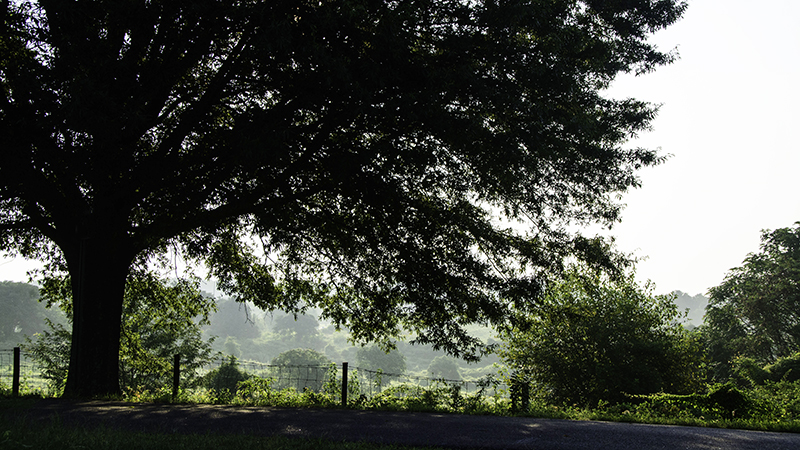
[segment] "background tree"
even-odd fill
[[[271,364],[277,366],[281,366],[277,387],[281,388],[294,387],[297,391],[301,392],[307,388],[315,391],[319,391],[324,383],[327,373],[330,368],[331,361],[323,354],[317,351],[310,349],[301,349],[297,348],[283,352],[277,356],[272,360]]]
[[[393,375],[404,374],[406,370],[406,358],[399,350],[393,349],[388,352],[376,345],[372,345],[359,348],[356,354],[357,362],[357,367],[374,371],[381,370],[388,375]]]
[[[321,349],[325,345],[321,339],[318,320],[311,315],[301,314],[296,316],[288,314],[284,314],[275,316],[272,331],[278,335],[280,339],[298,347]]]
[[[452,357],[444,356],[438,356],[432,360],[427,370],[430,377],[448,380],[460,380],[461,376],[457,365],[455,361]]]
[[[548,291],[542,301],[541,310],[518,328],[506,329],[502,336],[504,341],[500,354],[510,369],[533,382],[551,401],[595,405],[601,400],[615,402],[625,400],[625,394],[643,394],[659,392],[690,393],[703,387],[703,351],[699,338],[689,333],[677,322],[679,315],[671,296],[654,296],[650,286],[638,286],[631,274],[616,281],[606,280],[593,271],[576,269],[568,274],[565,280]]]
[[[225,341],[223,346],[225,354],[238,358],[241,356],[241,346],[238,341],[234,336],[228,336]]]
[[[680,311],[686,311],[686,317],[684,321],[686,327],[691,330],[703,324],[706,307],[708,304],[708,298],[701,294],[693,296],[681,291],[677,290],[672,292],[676,297],[674,300]]]
[[[40,302],[39,287],[30,284],[7,281],[1,281],[0,286],[0,329],[0,342],[11,346],[19,344],[25,341],[25,336],[31,336],[36,333],[42,332],[48,328],[48,321],[63,322],[65,318],[58,308],[47,308],[45,304]]]
[[[353,0],[257,2],[234,0],[141,0],[124,2],[25,0],[3,3],[0,54],[0,134],[3,138],[0,166],[0,251],[35,259],[62,261],[70,276],[74,316],[66,396],[118,393],[119,338],[127,275],[174,251],[191,263],[205,263],[223,292],[266,309],[294,310],[315,305],[338,326],[348,327],[357,341],[389,340],[408,327],[417,341],[475,359],[483,347],[464,330],[469,323],[498,324],[510,320],[511,305],[532,307],[544,278],[559,271],[566,255],[607,267],[616,263],[597,241],[566,231],[572,223],[613,225],[621,212],[615,194],[639,185],[636,170],[663,161],[653,150],[623,148],[624,141],[649,126],[657,108],[632,99],[613,100],[601,95],[619,72],[647,72],[674,59],[647,42],[648,35],[677,21],[686,7],[680,0],[459,2],[446,0],[411,2]],[[497,218],[527,222],[527,234],[500,227]]]
[[[795,226],[762,232],[760,249],[758,253],[747,255],[742,266],[730,270],[721,284],[709,290],[710,301],[707,307],[704,333],[708,344],[715,378],[722,380],[727,379],[731,374],[731,363],[737,357],[750,357],[760,366],[776,362],[779,357],[787,357],[800,350],[800,221]]]
[[[209,325],[204,327],[206,332],[210,335],[218,336],[223,341],[228,337],[234,337],[238,340],[255,339],[261,335],[261,324],[255,320],[257,312],[248,306],[227,298],[217,300],[216,310],[209,316]]]

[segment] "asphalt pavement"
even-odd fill
[[[47,421],[56,418],[63,423],[87,426],[105,426],[137,431],[173,433],[220,433],[270,436],[275,435],[302,438],[322,438],[334,440],[406,445],[472,449],[592,450],[599,449],[630,450],[681,449],[701,450],[720,449],[763,450],[800,450],[800,434],[750,431],[692,427],[489,416],[472,416],[448,414],[369,411],[352,410],[239,407],[215,405],[169,405],[90,401],[42,400],[25,412],[31,421]]]

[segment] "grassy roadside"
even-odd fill
[[[157,450],[166,449],[216,450],[230,448],[240,450],[436,450],[432,448],[392,446],[367,443],[350,443],[338,442],[321,439],[294,439],[280,436],[266,437],[242,435],[192,434],[185,435],[181,434],[149,433],[124,431],[102,427],[90,429],[65,425],[55,420],[49,424],[32,426],[25,416],[24,411],[33,406],[38,398],[31,397],[18,399],[0,398],[0,449],[5,450],[51,450],[74,449],[131,450]]]
[[[0,449],[39,449],[43,450],[70,449],[149,450],[169,449],[216,450],[228,448],[242,450],[412,450],[416,447],[385,446],[368,443],[342,443],[318,439],[292,439],[284,437],[261,437],[242,435],[189,435],[129,432],[102,428],[89,430],[85,429],[65,427],[57,423],[33,429],[22,422],[15,424],[3,424],[0,430]]]
[[[0,450],[45,449],[102,449],[119,450],[170,449],[217,450],[221,448],[234,448],[238,450],[402,450],[424,449],[422,447],[409,447],[360,443],[345,443],[319,439],[295,439],[278,436],[268,437],[241,435],[198,434],[189,435],[122,431],[108,428],[89,429],[65,425],[55,420],[49,424],[32,426],[25,416],[25,411],[35,404],[37,398],[10,399],[4,397],[0,402]],[[619,412],[549,407],[545,409],[533,408],[524,416],[582,420],[609,420],[613,421],[701,426],[772,431],[799,431],[799,423],[771,423],[750,419],[730,419],[710,421],[688,419],[649,417],[627,411]]]
[[[573,420],[586,420],[644,424],[685,426],[760,431],[800,433],[800,421],[796,420],[766,419],[762,417],[746,418],[696,417],[685,414],[666,414],[648,409],[625,408],[617,406],[608,408],[594,409],[589,409],[574,407],[570,408],[550,406],[532,407],[528,413],[524,414],[525,417]]]
[[[779,383],[741,393],[738,389],[722,386],[707,394],[681,395],[657,394],[632,398],[629,404],[601,404],[594,408],[551,405],[534,399],[524,413],[512,414],[509,399],[488,400],[464,395],[449,389],[428,389],[414,395],[402,396],[392,395],[390,389],[362,403],[354,402],[352,407],[361,409],[468,414],[481,414],[574,420],[591,420],[785,432],[800,433],[800,385],[793,383]],[[306,449],[355,450],[369,449],[390,450],[408,450],[412,447],[383,446],[367,443],[343,443],[321,440],[305,440],[280,437],[260,437],[237,435],[183,435],[129,432],[106,429],[89,430],[52,423],[43,427],[39,425],[34,429],[25,422],[25,413],[41,396],[31,394],[22,398],[11,398],[0,394],[0,449],[60,449],[64,448],[133,449],[189,448],[199,450],[225,448],[302,450]],[[311,392],[243,390],[221,398],[204,396],[194,397],[184,393],[177,403],[210,403],[247,406],[330,407],[339,404],[323,396]],[[171,402],[169,396],[149,394],[118,399],[125,401],[156,402]]]

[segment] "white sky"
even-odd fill
[[[663,105],[653,129],[630,145],[662,149],[662,153],[674,155],[666,164],[640,172],[644,186],[624,196],[627,205],[622,222],[612,230],[620,250],[647,258],[638,264],[638,278],[655,282],[658,293],[680,290],[694,295],[720,283],[729,269],[740,265],[747,254],[758,250],[760,230],[792,226],[800,217],[800,147],[792,131],[800,118],[800,59],[800,0],[690,0],[688,12],[680,22],[652,38],[663,49],[678,47],[681,60],[646,76],[621,78],[611,92],[616,97],[632,97]],[[27,281],[26,271],[34,265],[0,257],[0,280]]]
[[[659,32],[652,40],[663,49],[678,47],[680,60],[643,77],[620,79],[613,92],[663,105],[652,132],[642,136],[634,145],[652,148],[661,147],[663,153],[675,155],[665,164],[642,171],[643,187],[626,195],[623,222],[612,231],[621,250],[649,258],[637,265],[638,278],[653,280],[659,293],[680,290],[695,295],[721,283],[729,269],[740,265],[747,254],[759,250],[760,230],[788,227],[800,220],[800,146],[796,138],[800,103],[800,25],[800,0],[689,0],[689,7],[683,19],[669,29]]]

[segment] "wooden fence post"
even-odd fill
[[[173,390],[172,397],[174,402],[178,397],[179,392],[180,376],[180,354],[175,354],[173,364]]]
[[[521,411],[526,411],[529,409],[530,397],[530,386],[527,380],[518,374],[514,374],[511,381],[510,392],[512,404],[512,411],[518,412]]]
[[[524,412],[528,411],[530,407],[530,386],[526,381],[522,387],[522,398],[521,405]]]
[[[343,362],[342,365],[342,406],[347,408],[348,398],[347,400],[348,390],[348,362]]]
[[[12,391],[12,396],[16,397],[19,395],[20,381],[20,357],[21,353],[20,351],[20,347],[14,347],[13,360],[13,368]]]

